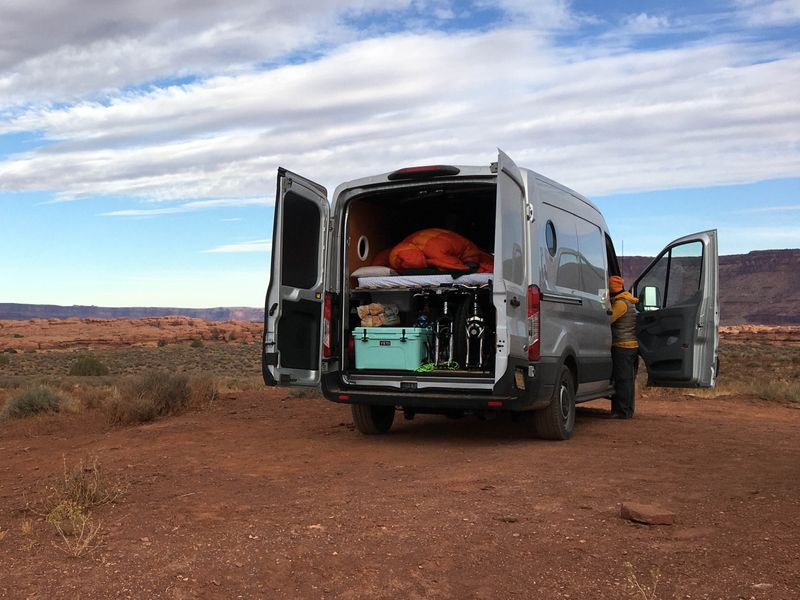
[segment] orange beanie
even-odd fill
[[[620,276],[614,275],[609,278],[609,289],[611,293],[615,293],[623,291],[624,287],[624,279]]]

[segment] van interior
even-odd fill
[[[443,271],[433,268],[400,272],[371,269],[380,253],[384,254],[412,233],[431,228],[445,229],[468,239],[486,253],[494,255],[496,186],[493,182],[472,182],[420,184],[365,193],[353,198],[346,207],[342,278],[344,327],[343,368],[345,373],[492,377],[494,368],[495,309],[492,303],[492,273],[474,273],[476,266],[465,272]]]

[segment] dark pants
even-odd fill
[[[638,360],[638,348],[624,348],[612,347],[613,374],[615,393],[612,399],[612,412],[619,413],[628,418],[633,417],[635,406],[635,367]]]

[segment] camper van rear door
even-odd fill
[[[327,243],[327,227],[330,211],[325,188],[311,181],[280,168],[278,173],[272,244],[272,263],[266,303],[264,346],[262,356],[263,371],[266,382],[273,385],[298,385],[315,386],[320,382],[321,362],[321,345],[326,284],[325,271]]]
[[[718,369],[719,320],[717,231],[713,230],[682,237],[670,243],[634,282],[633,293],[638,299],[637,332],[640,353],[646,365],[650,385],[670,387],[714,387]]]
[[[522,176],[517,166],[504,152],[498,151],[494,274],[493,298],[497,316],[497,349],[495,361],[495,377],[497,381],[506,373],[509,357],[527,360],[528,331],[527,326],[527,301],[525,235],[526,221],[526,195]]]

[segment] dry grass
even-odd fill
[[[110,481],[104,474],[96,456],[80,460],[74,467],[69,467],[64,456],[62,477],[45,487],[46,494],[43,504],[47,516],[60,505],[74,506],[83,511],[117,501],[125,491],[124,486],[118,481]]]
[[[109,404],[107,409],[109,422],[113,425],[150,422],[159,416],[178,414],[188,407],[191,395],[188,376],[172,374],[162,371],[158,371],[124,380],[118,388],[118,393]]]
[[[52,523],[59,534],[61,539],[61,544],[59,547],[67,555],[74,558],[78,558],[84,555],[91,554],[99,545],[98,533],[101,527],[101,523],[94,523],[90,515],[81,515],[78,519],[79,523],[75,521],[71,522],[71,526],[74,533],[66,533],[58,523]]]
[[[91,553],[97,546],[101,524],[93,520],[92,509],[118,501],[125,491],[123,484],[117,480],[112,481],[103,474],[96,456],[81,461],[71,469],[63,458],[63,476],[45,487],[45,496],[41,503],[40,510],[33,511],[43,516],[59,535],[60,543],[56,545],[69,556],[78,557]]]
[[[654,569],[650,571],[651,580],[652,582],[649,586],[640,582],[635,572],[633,565],[629,562],[624,562],[627,573],[626,577],[630,592],[637,598],[641,600],[657,600],[656,590],[661,577],[661,575],[658,569]]]
[[[756,397],[766,401],[800,403],[800,346],[750,342],[742,343],[729,343],[723,342],[720,346],[720,371],[715,388],[709,390],[701,389],[695,390],[691,393],[702,397],[735,396]],[[643,390],[646,386],[646,371],[642,363],[636,383]],[[650,388],[652,392],[669,393],[669,391],[658,392],[659,388]]]
[[[189,395],[188,406],[193,409],[204,409],[214,405],[219,398],[220,388],[218,381],[213,376],[197,376],[189,379],[188,385]]]

